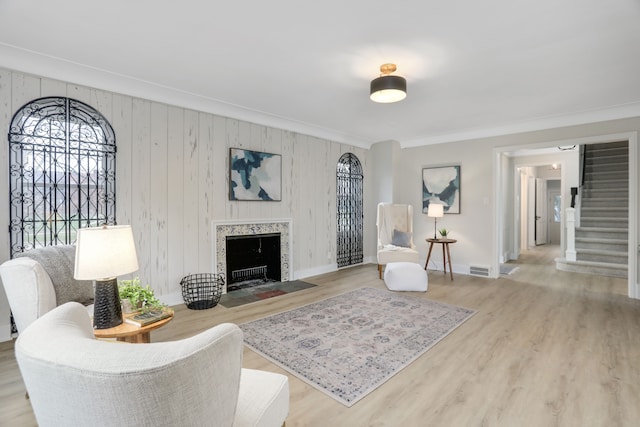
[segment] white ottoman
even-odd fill
[[[388,289],[394,291],[419,291],[426,292],[428,287],[428,280],[427,273],[418,263],[404,262],[393,262],[386,265],[384,273],[384,280]]]

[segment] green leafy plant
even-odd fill
[[[119,280],[119,295],[122,300],[128,300],[134,310],[139,309],[143,311],[147,311],[160,309],[166,306],[163,303],[155,297],[154,292],[149,285],[143,287],[140,283],[139,277],[131,280]]]
[[[439,230],[440,235],[444,238],[446,238],[448,236],[449,232],[446,228],[443,228]]]

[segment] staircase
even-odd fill
[[[575,229],[575,239],[576,261],[557,260],[556,266],[560,270],[627,278],[628,265],[628,142],[623,142],[596,144],[585,146],[584,172],[584,181],[580,194],[580,226]]]

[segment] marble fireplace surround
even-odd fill
[[[291,241],[292,219],[270,219],[266,220],[246,220],[242,221],[238,220],[212,221],[213,251],[213,269],[214,273],[222,273],[226,275],[226,236],[237,236],[256,235],[274,233],[280,233],[281,269],[281,281],[293,280],[291,267]]]

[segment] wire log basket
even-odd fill
[[[224,274],[204,273],[186,275],[180,282],[182,291],[182,295],[186,305],[189,309],[198,310],[208,309],[217,305],[221,297],[225,283]]]

